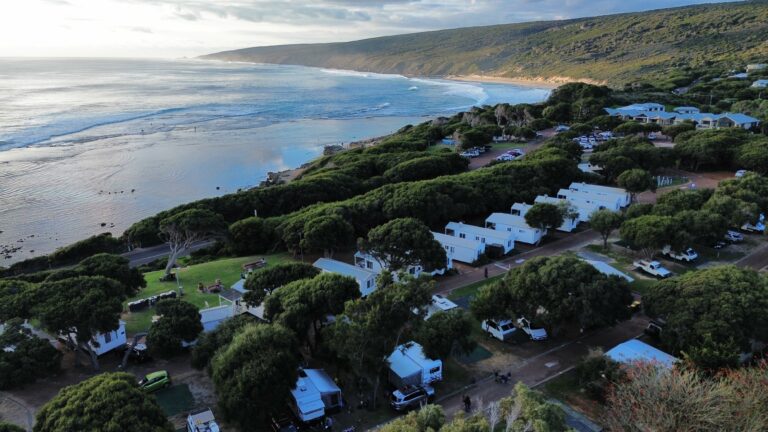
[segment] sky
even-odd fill
[[[345,41],[379,36],[449,28],[540,20],[564,19],[723,1],[719,0],[380,0],[37,0],[1,0],[0,5],[0,57],[156,57],[169,58],[190,57],[229,49],[278,44]]]

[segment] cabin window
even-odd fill
[[[112,332],[107,332],[109,333],[104,333],[104,338],[106,343],[110,343],[112,340]]]
[[[366,266],[368,269],[372,269],[373,267],[373,263],[370,261],[366,261]]]
[[[431,369],[430,369],[429,373],[432,374],[434,374],[440,372],[440,367],[435,367]]]
[[[460,233],[459,236],[459,238],[465,239],[466,237],[467,236],[463,233]]]

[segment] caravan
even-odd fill
[[[290,408],[302,422],[307,423],[318,421],[331,412],[338,412],[343,406],[343,400],[341,390],[325,371],[321,369],[300,369],[296,386],[291,392]]]

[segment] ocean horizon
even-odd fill
[[[490,83],[475,83],[306,67],[195,60],[117,59],[0,59],[0,100],[5,108],[0,115],[0,249],[15,251],[1,257],[0,266],[46,253],[102,231],[119,235],[133,222],[188,201],[230,193],[257,185],[271,172],[295,168],[321,155],[324,145],[348,143],[391,133],[404,126],[486,104],[536,102],[546,99],[549,89]]]

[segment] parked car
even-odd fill
[[[633,262],[633,265],[643,271],[651,275],[661,278],[665,278],[670,276],[673,274],[669,270],[662,266],[658,261],[639,260]]]
[[[481,326],[482,330],[486,332],[491,336],[501,341],[505,341],[511,338],[517,329],[511,320],[492,320],[490,319],[482,321]]]
[[[142,343],[137,343],[135,347],[128,343],[125,350],[130,352],[128,354],[128,359],[133,362],[138,363],[143,363],[152,360],[152,358],[149,354],[148,349],[146,344]]]
[[[714,249],[719,250],[724,248],[729,244],[723,241],[718,241],[712,246],[713,248]]]
[[[746,170],[742,170],[744,169],[736,171],[735,176],[737,178],[741,178],[747,174],[749,172]]]
[[[546,340],[548,337],[547,331],[543,328],[532,323],[524,317],[522,317],[517,320],[519,327],[532,339],[530,340],[539,341]]]
[[[473,150],[469,150],[461,153],[460,152],[460,156],[466,157],[469,158],[474,158],[479,156],[479,153]]]
[[[765,215],[761,213],[757,221],[753,223],[748,222],[741,226],[741,230],[754,233],[764,233],[766,229],[765,222]]]
[[[744,236],[740,233],[729,229],[725,235],[725,239],[728,241],[732,243],[738,243],[743,241],[744,240]]]
[[[497,162],[498,161],[512,161],[516,159],[515,156],[514,156],[510,154],[503,154],[496,157]]]
[[[410,386],[393,391],[391,395],[390,400],[391,407],[397,411],[405,411],[411,409],[419,408],[427,404],[434,397],[435,391],[431,386]]]
[[[669,245],[662,248],[662,254],[676,260],[688,262],[692,262],[698,258],[697,252],[693,249],[689,247],[682,251],[675,251]]]
[[[276,416],[272,416],[270,423],[271,428],[273,432],[298,432],[298,428],[294,419],[289,413],[284,413]]]
[[[564,132],[570,130],[570,127],[565,125],[559,125],[555,128],[555,132],[557,133]]]
[[[658,136],[657,135],[656,133],[650,133],[647,138],[650,140],[656,140]]]
[[[139,386],[143,391],[148,392],[153,392],[165,388],[170,387],[171,383],[171,377],[167,371],[163,370],[164,371],[157,371],[146,375],[143,379],[138,382]]]

